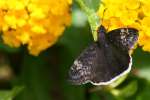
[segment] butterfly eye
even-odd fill
[[[128,29],[128,32],[131,34],[137,35],[138,31],[139,30],[133,29]]]
[[[134,37],[130,37],[129,36],[128,41],[133,41],[134,39]]]

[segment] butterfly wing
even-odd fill
[[[131,69],[132,62],[132,58],[130,56],[128,51],[133,48],[138,38],[138,30],[137,30],[133,28],[120,28],[111,31],[105,35],[106,40],[104,42],[105,45],[100,48],[99,52],[100,52],[98,57],[104,57],[102,58],[97,58],[101,60],[97,61],[98,64],[97,67],[95,67],[94,71],[96,74],[94,78],[92,79],[91,83],[93,83],[95,85],[107,85],[114,81],[120,77],[128,73]],[[103,36],[104,35],[102,34],[106,32],[105,31],[103,32],[102,29],[99,29],[99,32],[97,32],[101,35],[99,36]],[[102,42],[99,42],[99,43],[100,44]],[[97,40],[99,41],[101,40]]]
[[[129,57],[128,52],[122,52],[122,50],[120,50],[113,45],[111,44],[109,44],[105,47],[100,47],[98,51],[98,55],[96,60],[97,60],[95,65],[97,65],[92,68],[92,73],[94,74],[90,82],[95,85],[107,85],[118,79],[120,77],[126,74],[131,70],[132,60],[130,56]]]
[[[69,81],[74,84],[78,85],[86,83],[93,77],[92,70],[94,67],[96,62],[97,56],[98,51],[97,53],[98,48],[96,43],[94,43],[92,44],[82,52],[80,56],[76,59],[71,67],[71,68],[69,72]]]
[[[133,28],[119,28],[114,30],[113,30],[109,32],[108,31],[108,35],[107,33],[106,36],[110,42],[111,42],[120,49],[125,50],[123,51],[128,51],[133,48],[134,45],[138,38],[138,30],[137,30]]]
[[[75,60],[73,65],[72,65],[70,70],[69,73],[69,81],[70,81],[74,84],[80,85],[85,83],[90,82],[95,85],[107,85],[118,79],[119,77],[124,75],[130,71],[131,70],[132,60],[128,53],[128,50],[132,49],[133,46],[137,40],[138,37],[137,32],[139,32],[135,29],[131,28],[119,28],[121,29],[117,29],[110,32],[106,35],[106,40],[104,41],[104,45],[101,45],[101,42],[98,42],[94,43],[89,47],[83,51],[79,57]],[[100,30],[99,34],[106,33],[104,32]]]
[[[117,48],[110,44],[107,44],[109,45],[105,47],[101,47],[98,43],[93,43],[92,45],[83,51],[79,57],[75,60],[73,65],[72,65],[70,70],[69,73],[69,81],[71,81],[71,83],[78,85],[88,83],[86,82],[90,82],[95,85],[108,85],[122,75],[123,75],[130,71],[131,67],[131,64],[129,64],[131,61],[130,57],[127,52],[123,53],[122,51],[118,50],[117,49]]]

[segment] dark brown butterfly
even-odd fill
[[[94,85],[107,85],[111,83],[120,77],[128,73],[131,69],[132,63],[132,59],[130,55],[129,54],[129,50],[131,50],[136,42],[138,38],[138,30],[137,30],[133,28],[119,28],[111,31],[107,33],[105,28],[101,25],[98,29],[97,31],[98,35],[98,41],[96,42],[94,42],[82,52],[80,56],[75,60],[73,65],[71,67],[69,73],[69,81],[74,84],[78,85],[87,83],[89,82],[93,84]]]

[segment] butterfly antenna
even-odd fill
[[[104,20],[105,13],[107,9],[106,7],[103,12],[103,14],[101,20],[101,26]],[[106,26],[106,32],[109,28],[109,24],[107,28]]]
[[[105,8],[103,12],[103,14],[101,20],[102,22],[100,23],[103,23],[103,19],[104,19],[105,12],[107,8]]]

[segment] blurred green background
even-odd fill
[[[15,48],[11,48],[3,44],[1,39],[0,46],[0,100],[148,100],[150,97],[150,54],[147,52],[145,52],[139,47],[134,51],[133,56],[133,62],[132,71],[124,82],[117,87],[113,89],[109,89],[106,87],[96,87],[89,84],[84,85],[80,86],[74,86],[67,82],[68,71],[74,60],[78,56],[82,50],[88,46],[93,40],[92,35],[90,31],[90,26],[88,25],[86,17],[76,4],[74,4],[72,10],[72,25],[66,29],[64,33],[61,38],[57,42],[57,43],[45,51],[41,53],[37,58],[33,56],[28,54],[26,47]]]

